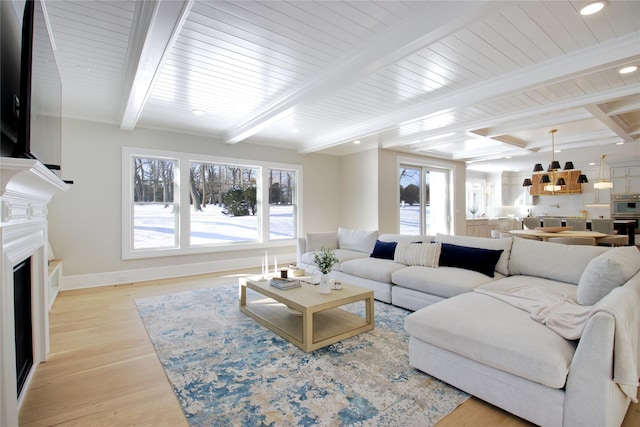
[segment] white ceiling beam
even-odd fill
[[[146,102],[150,95],[163,67],[170,50],[183,26],[194,0],[159,0],[138,2],[131,33],[132,34],[127,55],[127,61],[125,66],[128,82],[125,86],[126,92],[124,97],[126,101],[123,110],[120,126],[121,130],[134,130]]]
[[[360,124],[303,144],[299,152],[308,153],[323,149],[355,139],[362,135],[377,133],[396,127],[398,123],[405,123],[427,116],[463,107],[470,106],[493,99],[528,90],[555,82],[564,81],[574,77],[587,74],[596,70],[622,63],[640,55],[640,46],[637,41],[637,34],[632,34],[593,47],[585,49],[529,67],[524,70],[518,70],[437,98],[428,100],[418,104],[381,117],[377,117]],[[451,130],[440,129],[442,133]],[[472,126],[475,128],[484,126]]]
[[[624,141],[627,142],[632,142],[636,140],[630,133],[630,129],[622,125],[616,120],[601,109],[598,105],[593,104],[585,107],[592,115],[603,123]]]
[[[569,109],[565,107],[564,108],[554,105],[545,108],[546,112],[542,114],[538,112],[537,114],[532,113],[526,118],[522,118],[515,120],[506,120],[500,123],[492,125],[482,129],[484,132],[484,136],[493,137],[520,131],[524,129],[533,129],[545,127],[556,127],[566,123],[584,120],[591,119],[592,115],[580,105],[580,107]]]
[[[369,41],[363,46],[345,56],[314,78],[271,103],[251,117],[229,130],[224,139],[224,143],[235,144],[252,136],[268,125],[286,116],[297,107],[307,104],[337,91],[403,58],[424,47],[448,36],[495,12],[511,5],[512,2],[483,1],[479,2],[426,2],[412,17],[401,22]]]
[[[504,115],[496,115],[491,118],[456,126],[452,126],[435,130],[427,131],[385,141],[381,144],[383,148],[390,148],[403,145],[418,139],[436,139],[440,134],[467,132],[473,132],[483,136],[491,137],[510,133],[526,129],[532,129],[551,126],[555,126],[579,120],[589,119],[594,116],[582,107],[587,105],[634,94],[640,92],[640,85],[633,85],[629,87],[617,88],[592,95],[588,95],[534,108],[526,109]]]

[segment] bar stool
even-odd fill
[[[543,218],[542,222],[544,227],[561,227],[562,225],[562,220],[559,218]]]
[[[572,231],[585,231],[587,230],[586,223],[586,219],[568,218],[566,220],[566,226],[570,226],[572,227]]]
[[[529,229],[535,229],[536,227],[540,227],[541,222],[540,219],[531,217],[527,217],[523,219],[524,228]]]

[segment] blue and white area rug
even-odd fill
[[[193,426],[431,426],[448,414],[470,396],[408,366],[408,338],[402,329],[408,311],[375,301],[375,329],[307,354],[239,311],[238,285],[218,287],[136,300],[137,307],[158,355],[189,422]],[[361,310],[360,305],[351,310]]]

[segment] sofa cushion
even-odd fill
[[[621,247],[613,248],[591,260],[582,274],[577,289],[577,302],[582,305],[594,305],[612,290],[617,287],[622,285],[640,270],[640,251],[634,246]]]
[[[409,335],[426,342],[486,365],[555,389],[561,389],[565,384],[568,372],[575,350],[576,342],[566,340],[545,326],[530,318],[530,314],[490,296],[471,292],[457,296],[426,307],[406,317],[405,328]]]
[[[334,270],[340,270],[341,263],[352,259],[361,258],[369,258],[369,254],[356,251],[341,249],[335,249],[334,252],[337,258],[340,260],[339,263],[334,265]],[[315,266],[314,257],[316,251],[306,252],[307,253],[302,254],[301,259],[302,264],[310,265]]]
[[[372,231],[356,230],[340,227],[338,228],[338,248],[351,250],[361,252],[365,252],[368,256],[372,251],[379,234],[377,230]]]
[[[487,283],[478,287],[478,289],[484,289],[503,292],[506,292],[514,288],[523,287],[530,287],[539,288],[563,294],[567,296],[572,302],[577,302],[577,286],[573,284],[532,276],[517,275],[507,277]]]
[[[469,270],[477,271],[490,277],[494,277],[494,272],[498,261],[501,255],[505,251],[502,249],[498,250],[461,246],[452,244],[442,243],[442,247],[440,255],[439,265],[443,266],[456,267]]]
[[[411,266],[418,265],[418,266],[437,267],[440,256],[442,243],[417,243],[399,242],[397,245],[394,257],[395,262]]]
[[[405,268],[405,265],[397,263],[392,260],[372,258],[361,258],[349,260],[341,263],[340,270],[344,273],[361,278],[368,279],[384,283],[391,284],[391,279],[393,272]]]
[[[314,233],[306,233],[306,250],[309,252],[313,251],[317,251],[323,248],[334,249],[338,248],[338,232],[318,232]]]
[[[498,250],[502,249],[503,251],[496,265],[495,270],[499,273],[506,276],[510,274],[509,266],[509,262],[513,238],[496,239],[479,237],[463,236],[456,236],[437,233],[435,241],[469,247]]]
[[[481,285],[491,282],[493,279],[483,274],[474,271],[450,267],[444,267],[434,268],[419,266],[410,266],[397,271],[392,274],[392,281],[394,285],[433,295],[444,298],[448,298],[457,295],[468,292]]]
[[[384,242],[377,240],[370,256],[373,258],[387,259],[392,260],[394,259],[394,255],[396,250],[397,242]]]
[[[606,247],[574,245],[570,245],[515,238],[513,244],[509,266],[510,275],[525,275],[541,277],[577,285],[589,262],[594,258],[610,249]]]

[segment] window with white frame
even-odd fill
[[[301,166],[274,164],[267,162],[245,162],[241,160],[163,151],[125,147],[123,151],[123,223],[123,258],[137,258],[221,250],[260,247],[297,238],[299,228],[297,201]]]
[[[174,248],[178,247],[177,218],[178,218],[174,202],[175,187],[174,182],[174,173],[176,169],[176,160],[167,158],[141,157],[136,156],[132,158],[133,164],[133,249]]]
[[[296,198],[297,194],[296,190],[297,174],[295,170],[268,168],[268,175],[269,201],[269,220],[270,240],[290,239],[295,237]]]

